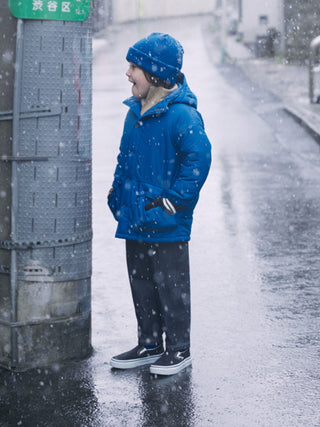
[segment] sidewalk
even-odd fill
[[[229,60],[235,62],[250,79],[255,83],[273,93],[283,101],[283,108],[307,129],[320,142],[320,104],[310,104],[309,99],[309,78],[307,65],[300,65],[286,64],[275,59],[265,58],[255,58],[252,52],[241,43],[236,41],[234,35],[227,38],[226,54]]]

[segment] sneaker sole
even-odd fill
[[[182,370],[191,365],[192,361],[191,356],[190,356],[180,363],[176,365],[170,366],[151,365],[150,368],[150,372],[151,374],[160,375],[173,375],[178,373]]]
[[[161,357],[163,353],[158,354],[160,355],[149,356],[139,359],[120,360],[113,358],[111,358],[110,363],[111,367],[119,369],[130,369],[141,366],[154,363],[155,362]]]

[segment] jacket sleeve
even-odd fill
[[[112,186],[114,187],[120,182],[123,171],[123,167],[124,167],[123,163],[123,159],[124,155],[120,147],[120,151],[117,157],[117,163],[114,174],[114,180]]]
[[[122,177],[125,166],[125,149],[124,138],[122,137],[120,145],[120,149],[117,158],[117,162],[114,174],[114,177],[111,189],[108,195],[108,205],[116,220],[118,221],[120,215],[121,197],[121,187],[120,189]]]
[[[198,199],[200,190],[204,183],[208,175],[211,163],[211,144],[205,132],[202,119],[198,112],[194,110],[193,116],[188,122],[192,124],[181,123],[177,125],[178,131],[175,136],[175,142],[176,148],[179,158],[179,166],[174,180],[170,189],[164,191],[163,196],[171,200],[179,211],[195,205]]]
[[[118,156],[117,157],[117,162],[114,174],[114,180],[112,186],[115,187],[121,180],[121,178],[124,172],[125,165],[125,161],[127,149],[126,138],[125,139],[126,133],[127,122],[129,121],[129,112],[128,112],[125,120],[122,138],[121,138]]]

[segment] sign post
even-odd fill
[[[0,366],[13,370],[25,370],[84,358],[91,354],[92,199],[92,19],[90,0],[9,0],[10,12],[7,0],[0,0],[0,16],[3,21],[0,26],[0,48],[1,70],[8,81],[1,89],[4,95],[0,97],[0,334]]]
[[[13,0],[9,0],[9,7],[11,12],[16,18],[27,19],[50,20],[75,21],[83,21],[88,17],[90,10],[90,0]]]

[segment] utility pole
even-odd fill
[[[108,0],[107,17],[108,25],[112,25],[113,23],[113,0]]]
[[[145,8],[144,0],[138,0],[138,17],[139,19],[143,19],[144,17],[144,6]]]
[[[221,16],[221,26],[220,33],[221,53],[221,62],[223,63],[225,62],[226,48],[226,32],[227,8],[227,3],[226,5],[227,0],[221,0],[221,7],[222,11]]]
[[[56,364],[71,359],[86,357],[91,351],[91,243],[92,239],[91,204],[91,77],[92,58],[90,0],[51,1],[47,0],[26,0],[22,2],[0,0],[2,41],[1,46],[1,75],[6,77],[5,84],[1,85],[0,108],[0,298],[0,365],[10,369],[25,369]]]

